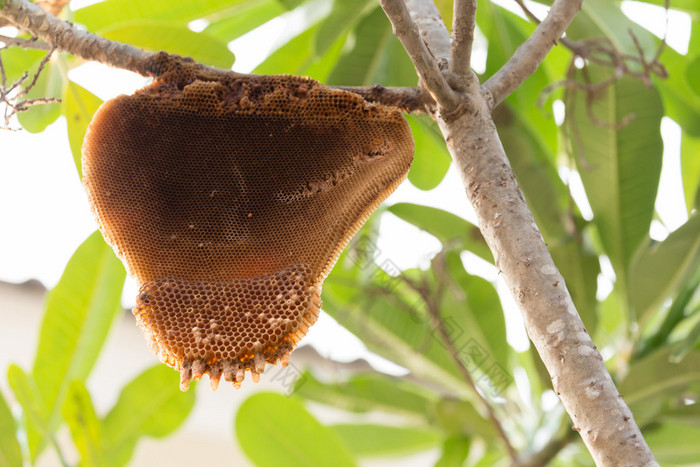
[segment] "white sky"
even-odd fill
[[[0,281],[21,282],[34,278],[51,288],[57,282],[67,261],[80,243],[96,228],[74,166],[66,135],[65,119],[61,118],[42,133],[36,136],[25,132],[0,132]],[[666,117],[661,125],[665,148],[660,190],[656,208],[664,224],[655,221],[651,234],[660,240],[687,220],[680,179],[680,128]],[[383,220],[379,245],[383,256],[403,268],[427,265],[427,257],[439,248],[439,243],[432,237],[389,214]],[[235,70],[250,71],[290,32],[295,20],[293,13],[282,19],[276,19],[230,44],[237,57]],[[425,193],[405,182],[390,199],[389,203],[405,201],[438,207],[473,220],[474,216],[466,200],[458,174],[452,168],[439,188]],[[95,63],[88,63],[70,73],[71,78],[104,99],[131,92],[145,85],[146,79],[129,72],[111,69]],[[342,361],[362,356],[381,366],[381,362],[369,356],[360,342],[342,329],[329,317],[323,316],[311,330],[305,341],[314,343],[322,353]],[[662,35],[666,25],[662,8],[625,0],[622,11],[657,35]],[[690,30],[690,21],[688,15],[671,11],[668,44],[682,53],[686,53]],[[499,291],[507,305],[509,342],[517,349],[523,350],[527,344],[519,313],[513,311],[512,301],[500,282]],[[587,205],[576,174],[561,173],[575,186],[574,196],[584,212]],[[470,261],[467,269],[495,281],[498,277],[493,268],[485,267]],[[125,306],[132,306],[137,288],[131,281],[125,291]],[[475,51],[474,58],[484,61],[484,51]],[[610,288],[610,278],[601,280],[601,288]],[[392,371],[397,370],[387,363],[382,369]],[[502,5],[513,6],[506,0],[498,0]]]

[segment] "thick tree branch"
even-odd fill
[[[413,20],[407,7],[403,0],[380,0],[381,5],[392,24],[394,33],[404,46],[419,76],[437,103],[442,107],[452,110],[458,106],[459,98],[449,85],[439,66],[437,61],[422,38],[417,25]]]
[[[528,77],[534,72],[550,50],[558,41],[580,8],[583,0],[556,0],[552,6],[548,15],[538,26],[532,35],[519,47],[511,58],[490,78],[482,86],[492,95],[491,109],[500,103],[511,93]]]
[[[473,44],[477,5],[475,0],[454,0],[454,9],[449,69],[452,74],[461,77],[467,76],[470,72],[471,53]]]
[[[117,68],[124,69],[146,76],[157,76],[163,61],[158,59],[159,54],[142,50],[132,46],[109,40],[76,28],[72,25],[57,18],[43,10],[36,5],[24,0],[0,0],[0,18],[5,18],[13,24],[45,42],[8,38],[0,38],[1,42],[26,48],[33,48],[50,50],[53,44],[57,49],[88,60],[95,61]],[[398,107],[407,112],[425,112],[435,104],[423,88],[386,88],[381,86],[363,87],[346,87],[332,86],[357,93],[369,101]],[[246,75],[227,70],[225,71],[242,77]],[[203,70],[212,68],[200,64]]]
[[[444,22],[433,0],[405,0],[406,5],[414,22],[418,28],[421,37],[433,56],[438,62],[440,66],[446,68],[450,55],[450,37]]]
[[[598,466],[658,465],[647,445],[632,415],[606,369],[602,358],[583,325],[564,282],[553,261],[517,183],[498,136],[485,99],[477,99],[475,111],[445,120],[439,114],[437,119],[454,160],[461,173],[467,194],[477,214],[481,231],[494,255],[495,262],[518,304],[524,319],[528,334],[552,378],[553,386]]]

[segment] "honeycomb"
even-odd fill
[[[373,211],[405,178],[413,158],[413,141],[407,123],[398,109],[368,103],[354,93],[332,89],[308,78],[291,76],[252,76],[199,68],[184,60],[165,60],[161,54],[161,70],[152,84],[130,96],[123,95],[104,103],[94,115],[83,144],[83,183],[101,232],[141,287],[133,313],[153,352],[165,363],[180,371],[182,390],[207,373],[213,390],[222,378],[239,388],[247,370],[256,382],[267,364],[287,364],[292,350],[319,316],[322,284],[345,246]]]

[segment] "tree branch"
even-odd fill
[[[459,97],[451,88],[441,70],[436,59],[426,45],[422,38],[417,25],[412,19],[409,11],[403,0],[379,0],[382,7],[392,24],[394,33],[404,46],[418,74],[432,96],[438,104],[447,109],[453,109],[458,107]]]
[[[55,17],[38,6],[25,0],[0,0],[0,16],[45,42],[7,38],[0,38],[2,42],[27,48],[37,48],[50,50],[53,44],[57,49],[85,59],[117,68],[128,70],[144,76],[158,76],[162,66],[163,53],[148,52],[129,45],[109,40],[76,28],[72,25]],[[387,88],[376,85],[369,87],[350,87],[330,86],[335,88],[347,90],[359,94],[369,101],[397,107],[407,112],[421,113],[434,106],[432,99],[424,90],[417,88]],[[227,70],[215,70],[243,77],[247,75]],[[203,65],[196,65],[203,70],[214,69]]]
[[[0,35],[0,42],[4,43],[6,47],[10,47],[14,46],[23,48],[28,49],[43,50],[48,51],[52,49],[51,44],[41,41],[37,41],[37,38],[27,39],[16,38]]]
[[[450,72],[459,77],[466,77],[470,72],[471,53],[473,44],[477,5],[475,0],[454,0],[454,9],[450,55],[450,61],[449,66]]]
[[[406,5],[414,22],[418,28],[421,37],[433,56],[438,62],[439,66],[446,68],[450,55],[450,35],[440,14],[433,0],[405,0]]]
[[[552,6],[548,15],[538,26],[531,36],[519,47],[511,58],[490,78],[483,85],[484,90],[490,93],[492,97],[490,104],[491,110],[502,101],[520,85],[528,77],[534,72],[547,54],[560,38],[581,7],[582,0],[556,0]]]
[[[495,262],[520,308],[528,334],[552,378],[553,387],[598,466],[657,465],[630,411],[615,386],[596,347],[587,332],[576,310],[563,278],[557,270],[514,176],[491,117],[487,100],[483,98],[473,102],[474,110],[445,120],[440,114],[437,119],[454,160],[462,176],[467,195],[478,217],[480,229],[494,256]]]

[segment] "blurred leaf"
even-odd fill
[[[435,465],[435,467],[462,467],[469,453],[470,445],[471,444],[469,438],[458,436],[446,438],[443,444],[441,456]]]
[[[93,115],[103,101],[82,87],[69,80],[65,88],[62,100],[62,113],[66,118],[69,143],[80,179],[82,178],[81,151],[83,139]]]
[[[591,108],[593,114],[608,126],[602,127],[595,124],[586,112],[586,103],[582,92],[576,92],[576,97],[566,104],[571,113],[567,113],[567,123],[570,135],[574,135],[572,143],[575,158],[603,245],[613,265],[621,290],[627,295],[629,265],[633,255],[638,246],[647,235],[653,214],[661,167],[663,145],[660,133],[660,121],[663,115],[663,107],[657,91],[653,88],[647,89],[639,79],[624,77],[614,84],[596,93]],[[600,68],[589,67],[594,82],[602,81]],[[617,130],[613,126],[631,115],[635,116],[630,122]]]
[[[695,138],[683,132],[681,136],[681,170],[687,210],[689,215],[693,208],[700,210],[700,138]]]
[[[436,432],[427,429],[367,424],[341,424],[329,426],[337,433],[347,447],[349,451],[359,457],[372,457],[392,455],[406,455],[432,448],[439,442]]]
[[[320,424],[297,400],[288,398],[280,394],[270,393],[258,393],[246,399],[237,411],[235,423],[235,431],[239,442],[243,450],[257,467],[280,466],[298,467],[355,466],[353,457],[337,434],[331,429]]]
[[[663,98],[666,115],[679,124],[685,133],[696,138],[700,138],[700,96],[694,92],[688,79],[687,65],[688,61],[687,57],[667,47],[661,56],[660,61],[668,71],[668,77],[664,79],[654,77],[653,81],[660,91]]]
[[[318,56],[315,49],[315,38],[321,25],[316,24],[294,38],[273,53],[253,71],[258,74],[277,74],[284,73],[308,76],[324,83],[341,53],[347,34],[340,37],[322,56]]]
[[[141,436],[164,437],[175,431],[187,418],[195,403],[195,391],[192,387],[187,393],[179,390],[179,374],[161,363],[143,372],[123,388],[115,405],[103,420],[102,430],[105,458],[114,466],[125,466],[133,454],[134,447]]]
[[[25,71],[36,70],[39,62],[46,56],[47,52],[39,50],[24,49],[19,47],[14,47],[0,50],[0,56],[2,60],[8,86],[13,83],[21,77]],[[23,83],[26,85],[31,82],[31,77]]]
[[[696,402],[689,405],[684,404],[670,410],[667,410],[660,414],[659,416],[662,421],[680,424],[685,424],[693,426],[700,426],[700,403]]]
[[[663,426],[645,433],[645,438],[658,462],[662,465],[676,465],[680,464],[689,465],[695,465],[700,457],[700,443],[697,442],[700,437],[700,428],[684,425],[664,424]]]
[[[323,55],[335,41],[355,24],[371,0],[355,0],[351,1],[343,0],[334,0],[331,12],[321,23],[315,38],[315,50],[317,55]]]
[[[648,314],[656,310],[671,293],[681,287],[688,277],[700,268],[700,213],[696,212],[686,223],[673,232],[662,242],[655,242],[651,245],[642,247],[634,259],[630,268],[630,279],[629,284],[630,302],[637,316],[644,320],[648,318]]]
[[[1,393],[0,394],[0,465],[8,467],[22,467],[23,463],[23,459],[21,449],[17,437],[17,429],[15,421],[11,411]]]
[[[419,420],[425,420],[427,409],[433,397],[426,390],[407,381],[378,373],[359,374],[353,376],[346,381],[335,383],[322,383],[311,374],[307,372],[300,380],[301,384],[296,388],[294,393],[302,398],[352,412],[382,411],[410,417]]]
[[[685,10],[691,13],[694,12],[700,12],[700,4],[695,0],[673,0],[671,7],[674,9]],[[664,7],[666,3],[666,0],[637,0],[642,2]]]
[[[504,101],[519,117],[521,126],[527,127],[528,137],[535,145],[547,149],[538,155],[550,157],[553,162],[557,146],[558,130],[552,115],[547,115],[539,104],[540,96],[554,78],[547,76],[547,67],[544,63],[520,86]],[[535,25],[523,19],[493,2],[484,2],[477,10],[477,20],[479,27],[489,39],[488,43],[487,58],[485,76],[492,76],[514,54],[516,50],[534,31]]]
[[[185,25],[190,21],[208,16],[222,10],[228,9],[247,0],[200,0],[196,1],[182,0],[151,0],[143,2],[135,2],[131,0],[107,0],[79,9],[75,11],[75,21],[84,25],[92,32],[97,32],[103,28],[138,19],[159,20],[168,20]]]
[[[24,422],[24,429],[26,434],[29,451],[32,464],[36,459],[42,446],[52,435],[49,431],[47,424],[49,416],[49,408],[41,403],[41,396],[35,383],[19,366],[12,364],[8,370],[8,382],[13,391],[15,398],[20,404],[23,410]]]
[[[209,36],[227,43],[241,36],[283,13],[287,10],[279,0],[246,0],[248,1],[236,2],[233,7],[229,9],[206,18],[212,22],[202,31]]]
[[[381,8],[375,8],[360,21],[353,33],[355,40],[354,45],[350,51],[340,57],[328,78],[328,84],[349,86],[353,85],[364,86],[380,83],[385,86],[415,86],[417,79],[413,66],[405,51],[396,37],[392,34],[391,25]]]
[[[107,465],[103,457],[101,449],[101,427],[93,406],[90,395],[82,382],[74,381],[70,386],[63,409],[63,415],[69,427],[73,441],[81,457],[81,466],[85,467],[102,466]]]
[[[467,273],[460,257],[454,252],[446,254],[444,265],[440,265],[441,255],[432,262],[439,281],[452,281],[451,285],[446,286],[446,292],[440,307],[440,315],[446,326],[450,326],[449,332],[452,340],[470,372],[476,371],[477,367],[490,379],[489,395],[493,396],[503,391],[512,381],[512,376],[508,373],[511,349],[506,342],[505,320],[500,300],[494,285],[482,278]],[[440,267],[444,267],[447,277],[440,277]]]
[[[49,61],[44,67],[39,76],[36,83],[26,95],[22,96],[22,99],[51,98],[60,98],[63,93],[64,82],[59,67],[53,61]],[[29,107],[29,109],[18,114],[18,120],[22,127],[31,133],[39,133],[43,131],[60,116],[62,106],[58,103],[51,103],[49,104],[40,104]],[[30,84],[38,68],[38,64],[29,70],[29,77],[25,82],[25,87]]]
[[[632,356],[635,360],[643,357],[666,344],[671,334],[675,329],[686,317],[691,315],[689,308],[692,307],[692,299],[700,283],[700,269],[697,269],[695,276],[691,278],[683,284],[671,303],[661,323],[657,328],[650,336],[642,338],[637,345],[637,352]],[[684,357],[693,345],[688,339],[692,340],[692,335],[689,334],[686,340],[677,346],[672,358],[677,360]],[[663,310],[659,310],[656,316],[652,314],[648,320],[650,329],[655,326],[654,319],[659,319]]]
[[[686,79],[689,85],[696,95],[700,97],[700,80],[697,78],[700,77],[700,56],[688,61],[686,69]]]
[[[437,382],[444,388],[465,396],[471,394],[459,373],[453,359],[442,344],[437,330],[433,328],[431,318],[426,315],[425,303],[407,290],[402,280],[391,276],[372,264],[366,265],[339,262],[324,283],[324,310],[345,327],[360,338],[373,351],[409,369],[418,377]]]
[[[698,321],[690,330],[682,341],[678,345],[675,350],[672,356],[673,360],[679,360],[685,358],[685,356],[695,348],[697,347],[700,342],[700,321]]]
[[[665,349],[659,351],[631,364],[629,373],[618,387],[640,426],[653,421],[664,406],[671,400],[679,398],[689,386],[700,384],[700,353],[696,351],[688,353],[684,359],[679,362],[674,362],[671,358],[672,349]]]
[[[183,25],[149,19],[144,19],[120,23],[102,29],[99,34],[103,37],[154,52],[165,50],[169,53],[193,58],[199,62],[211,66],[222,68],[230,68],[234,61],[235,57],[226,44],[204,33],[195,33]]]
[[[480,415],[475,409],[472,404],[462,400],[450,399],[442,399],[433,406],[433,413],[438,424],[449,434],[456,436],[465,436],[470,437],[475,436],[487,439],[497,437],[496,431],[491,422]]]
[[[625,53],[638,56],[638,50],[632,35],[637,39],[647,59],[651,60],[656,53],[658,40],[648,31],[631,20],[623,13],[618,3],[605,0],[586,0],[581,9],[567,29],[567,36],[575,40],[586,38],[597,38],[602,36],[608,38],[619,53]]]
[[[459,250],[467,250],[493,264],[493,256],[477,226],[458,216],[443,210],[426,206],[409,203],[397,203],[390,206],[387,210],[403,220],[410,223],[434,236],[443,244],[443,248]]]
[[[53,432],[57,429],[61,419],[61,411],[70,383],[76,380],[85,381],[95,363],[115,316],[121,309],[121,294],[125,276],[124,268],[111,249],[104,241],[100,233],[95,232],[78,248],[68,263],[60,280],[54,289],[48,294],[32,376],[38,387],[43,405],[51,414],[47,422],[49,430]]]
[[[415,153],[414,160],[408,175],[408,179],[413,185],[422,190],[431,190],[440,184],[448,170],[451,162],[451,157],[446,147],[444,140],[434,121],[428,117],[423,117],[411,115],[406,115],[415,143]]]

